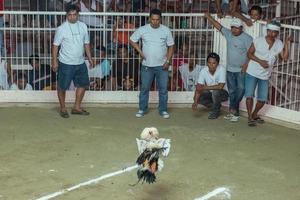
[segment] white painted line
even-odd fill
[[[220,194],[224,193],[229,200],[231,197],[230,191],[229,189],[224,187],[219,187],[221,188],[218,188],[201,197],[194,199],[195,200],[207,200]]]
[[[61,190],[57,192],[44,196],[37,199],[35,200],[48,200],[66,193],[79,188],[83,186],[89,185],[91,184],[95,184],[102,180],[127,172],[131,171],[139,167],[137,166],[139,165],[133,165],[135,166],[128,167],[121,170],[104,175],[94,179],[88,180],[90,181],[83,182],[74,186],[68,188],[63,190]]]

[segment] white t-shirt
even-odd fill
[[[265,37],[257,37],[253,42],[255,49],[255,56],[259,58],[260,59],[268,61],[269,65],[269,67],[268,68],[264,68],[258,63],[256,61],[250,60],[249,65],[248,63],[247,73],[253,76],[263,80],[268,80],[271,75],[273,68],[279,54],[282,52],[283,48],[283,44],[281,40],[277,39],[275,41],[271,49],[269,49],[269,45],[267,42]]]
[[[90,64],[88,60],[86,60],[86,63],[85,61],[88,71],[89,78],[101,78],[101,80],[104,76],[102,72],[101,64],[100,63],[95,66],[96,67],[90,68]]]
[[[102,27],[102,21],[99,17],[92,15],[80,15],[80,21],[82,21],[84,23],[89,26],[96,27]],[[83,12],[91,12],[84,4],[83,2],[80,2],[80,11]]]
[[[165,62],[166,61],[167,47],[174,45],[174,41],[173,37],[169,28],[161,24],[160,24],[159,28],[152,28],[150,24],[148,24],[139,28],[131,35],[130,40],[134,42],[138,42],[141,38],[142,40],[142,47],[143,55],[144,53],[146,60],[145,58],[142,62],[143,65],[150,67],[162,66]]]
[[[180,66],[179,65],[179,69],[183,83],[184,89],[187,91],[195,91],[197,82],[199,77],[200,72],[204,67],[197,64],[196,65],[192,71],[189,70],[189,66],[188,64],[184,64]]]
[[[198,84],[210,86],[217,85],[221,83],[226,83],[226,69],[224,66],[220,65],[219,65],[216,70],[214,74],[213,75],[209,72],[209,68],[207,67],[203,68],[200,73],[198,80]]]
[[[17,85],[18,84],[13,83],[10,87],[10,90],[20,90]],[[33,90],[32,86],[31,85],[27,83],[24,90],[30,91]]]
[[[89,37],[86,24],[82,22],[78,21],[77,22],[73,24],[67,21],[58,27],[58,28],[56,32],[53,44],[56,46],[61,46],[59,53],[59,61],[65,64],[72,65],[78,65],[84,63],[84,54],[85,50],[84,46],[85,44],[89,44]]]
[[[7,70],[6,66],[6,62],[5,61],[1,61],[0,64],[0,90],[3,90],[1,89],[5,90],[9,89],[8,78]]]

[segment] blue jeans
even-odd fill
[[[245,97],[248,98],[253,98],[254,96],[256,85],[257,87],[257,100],[263,102],[267,102],[268,100],[268,94],[269,84],[269,80],[263,80],[255,77],[249,74],[246,74],[245,83]]]
[[[229,95],[229,108],[230,110],[234,110],[238,113],[235,114],[238,114],[239,110],[239,106],[240,102],[243,98],[245,91],[245,74],[241,72],[231,72],[227,71],[227,84]]]
[[[141,89],[139,97],[139,110],[146,111],[148,108],[149,96],[149,92],[154,79],[155,78],[156,79],[156,83],[158,87],[159,93],[159,104],[158,109],[160,114],[164,111],[167,111],[168,92],[167,88],[168,84],[168,70],[164,70],[162,66],[152,67],[142,66],[141,71]]]

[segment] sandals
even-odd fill
[[[81,111],[74,109],[72,109],[71,112],[71,114],[81,115],[85,115],[86,116],[90,114],[89,112],[83,109],[81,109]]]
[[[59,115],[63,118],[69,118],[69,115],[67,111],[65,110],[61,111],[63,110],[60,110]]]
[[[253,119],[253,120],[260,124],[266,123],[265,122],[262,118],[258,117],[254,118]]]
[[[248,121],[248,126],[252,127],[256,126],[256,121],[252,119]]]

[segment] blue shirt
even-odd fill
[[[221,28],[221,33],[223,34],[226,39],[227,43],[227,63],[226,65],[227,71],[232,72],[240,72],[241,70],[242,65],[246,63],[247,59],[247,52],[251,45],[253,40],[253,38],[249,35],[243,32],[238,36],[234,36],[230,30],[224,27]]]

